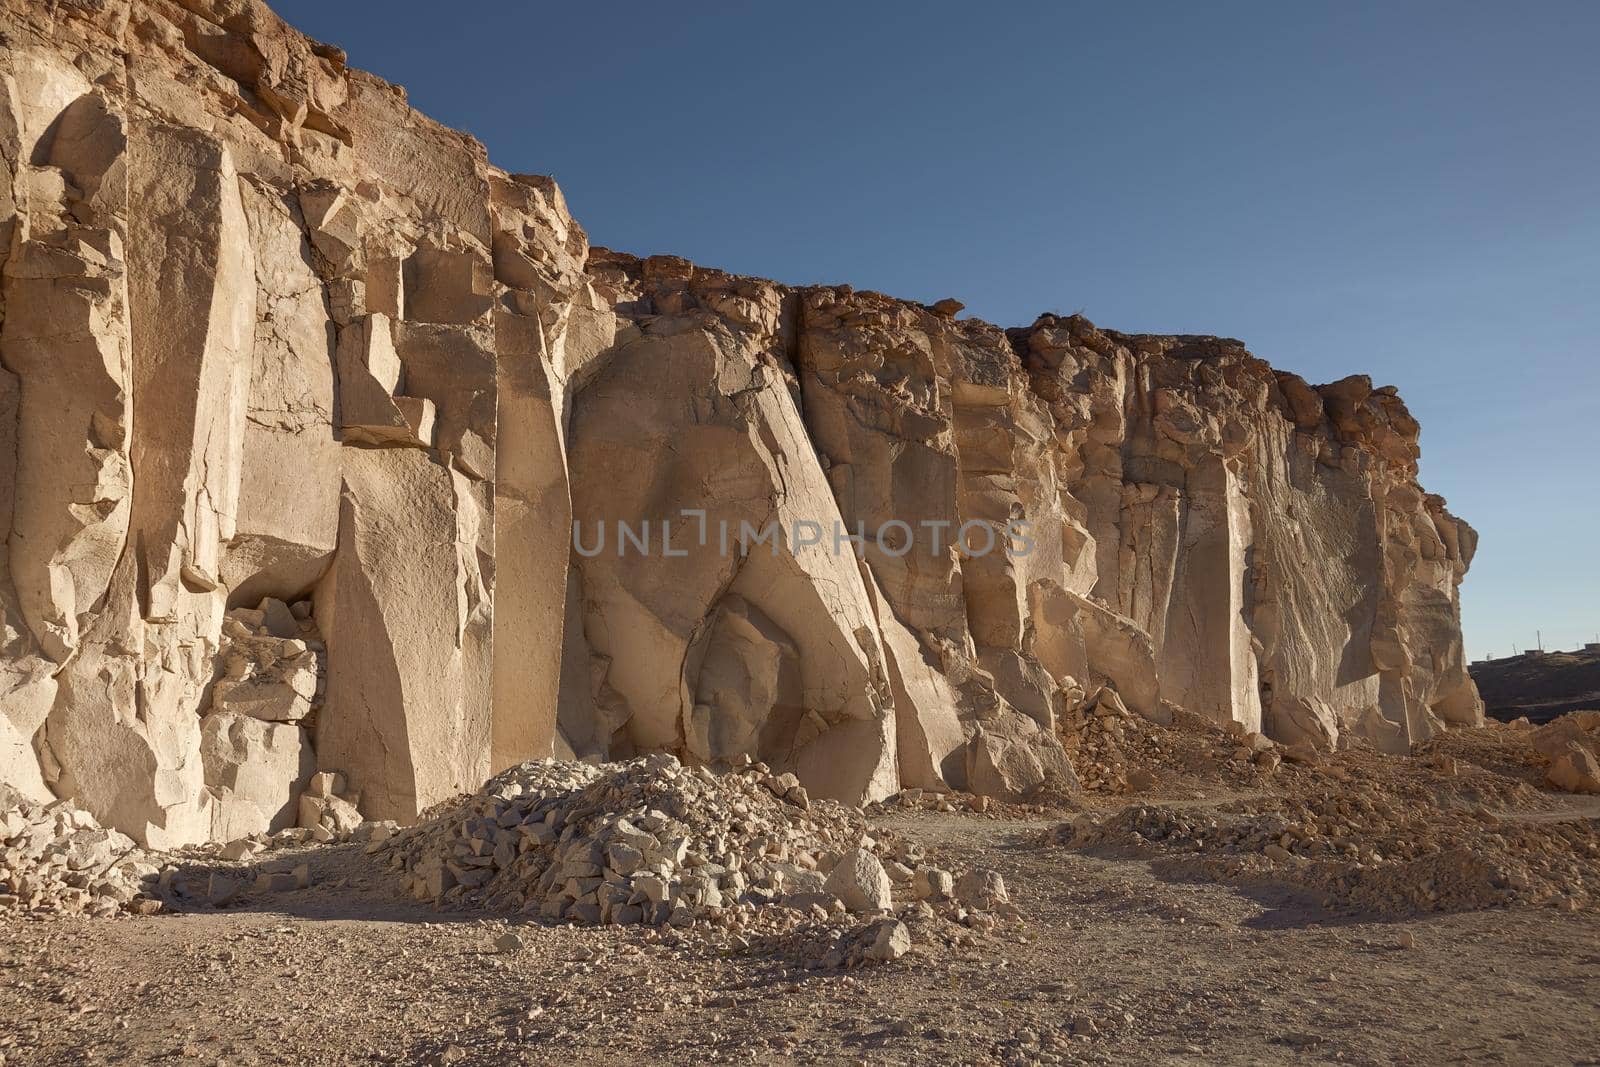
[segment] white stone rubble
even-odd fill
[[[160,870],[131,839],[115,830],[101,828],[92,815],[63,800],[41,805],[0,783],[0,919],[9,913],[112,915],[125,910],[148,913],[161,907],[150,892]]]
[[[827,800],[813,801],[786,775],[773,775],[760,763],[724,774],[683,766],[671,755],[655,755],[613,765],[549,760],[524,763],[491,780],[480,793],[436,810],[430,819],[374,841],[369,850],[384,854],[412,895],[447,906],[471,907],[586,923],[689,926],[703,920],[734,925],[774,908],[787,912],[794,923],[872,920],[845,930],[826,959],[830,966],[897,959],[909,949],[911,935],[894,910],[930,919],[936,904],[955,922],[976,919],[979,909],[1008,905],[1000,876],[991,871],[950,872],[923,864],[919,847],[873,834],[858,810]],[[890,870],[903,875],[897,887]]]

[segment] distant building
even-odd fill
[[[1584,651],[1591,653],[1600,653],[1600,642],[1591,642],[1584,645]]]

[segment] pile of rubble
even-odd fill
[[[199,802],[203,811],[208,806],[209,839],[225,842],[249,835],[271,833],[296,823],[296,798],[319,765],[314,745],[325,688],[326,649],[314,620],[310,600],[289,603],[268,597],[253,608],[237,607],[229,610],[223,622],[208,711],[200,721],[202,759],[206,789]]]
[[[92,814],[63,799],[41,804],[0,782],[0,914],[27,913],[36,916],[81,915],[105,918],[119,913],[154,914],[166,907],[201,902],[220,907],[231,904],[246,890],[276,892],[304,888],[310,881],[305,863],[291,870],[256,870],[251,864],[260,854],[330,842],[380,840],[394,830],[394,823],[364,823],[353,801],[340,795],[345,787],[341,775],[325,772],[313,775],[298,804],[299,826],[241,837],[225,844],[204,844],[166,852],[145,850],[121,832],[102,827]]]
[[[0,783],[0,915],[20,913],[39,915],[84,914],[101,918],[123,911],[150,914],[162,907],[154,895],[160,868],[129,838],[115,830],[101,828],[92,815],[62,800],[40,805]]]
[[[212,689],[212,711],[242,713],[266,722],[313,724],[325,691],[325,647],[312,616],[312,602],[305,600],[289,604],[273,598],[264,598],[256,608],[231,608],[224,621],[218,660],[223,673]]]
[[[984,814],[1043,812],[1044,808],[1039,805],[1008,802],[984,795],[965,793],[955,790],[943,791],[909,787],[882,800],[866,805],[862,810],[869,816],[878,816],[890,813],[917,811],[939,814],[963,813]]]
[[[1581,812],[1559,812],[1551,798],[1524,781],[1452,755],[1444,742],[1425,747],[1417,757],[1390,756],[1359,749],[1284,767],[1263,792],[1214,807],[1132,805],[1110,814],[1084,813],[1048,833],[1049,840],[1076,848],[1107,848],[1153,854],[1206,877],[1231,881],[1288,884],[1313,893],[1330,907],[1379,915],[1468,910],[1504,904],[1548,904],[1569,910],[1600,907],[1600,821]]]
[[[1148,789],[1155,784],[1155,776],[1146,766],[1160,763],[1166,755],[1153,723],[1131,713],[1113,689],[1103,686],[1098,693],[1062,716],[1057,728],[1083,788],[1095,792],[1116,793]]]
[[[1449,732],[1414,747],[1414,752],[1438,763],[1471,762],[1542,789],[1575,794],[1600,794],[1600,711],[1576,711],[1561,716],[1537,728],[1525,717],[1505,724],[1491,719],[1482,728]]]
[[[1286,759],[1304,761],[1315,757],[1307,745],[1281,747],[1258,732],[1251,732],[1237,722],[1217,724],[1164,701],[1160,710],[1171,725],[1164,725],[1130,710],[1114,688],[1105,685],[1059,717],[1058,734],[1085,791],[1113,795],[1177,788],[1196,780],[1224,780],[1236,785],[1249,784],[1273,774]]]
[[[773,774],[760,763],[724,774],[684,766],[667,754],[601,765],[549,760],[522,764],[491,780],[480,793],[434,810],[424,822],[375,840],[368,850],[385,854],[409,893],[441,905],[478,908],[580,922],[686,927],[701,922],[764,937],[782,935],[804,924],[839,927],[828,959],[836,963],[897,957],[911,945],[909,921],[936,919],[983,931],[1016,916],[1000,876],[984,869],[957,874],[924,864],[919,845],[870,832],[859,810],[825,800],[813,802],[791,774]]]

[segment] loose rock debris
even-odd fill
[[[693,927],[699,924],[742,933],[735,949],[805,946],[824,967],[886,961],[905,955],[915,941],[957,943],[1019,917],[997,872],[979,869],[956,873],[927,865],[918,845],[870,831],[859,809],[809,797],[791,774],[774,774],[760,763],[724,774],[684,766],[667,754],[617,764],[541,761],[522,764],[492,779],[481,792],[434,810],[423,822],[374,841],[369,850],[385,857],[411,895],[436,904],[587,924]]]

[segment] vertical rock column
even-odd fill
[[[0,778],[44,799],[60,774],[41,729],[59,693],[55,675],[81,645],[82,631],[104,600],[127,534],[132,488],[130,457],[131,392],[125,271],[126,203],[125,129],[117,106],[63,58],[18,48],[0,56],[0,315],[0,530],[8,538],[0,559]]]
[[[145,617],[152,622],[175,622],[185,613],[187,592],[217,589],[220,547],[234,535],[256,314],[254,260],[236,173],[227,147],[202,131],[158,124],[139,124],[132,145],[133,190],[137,203],[131,252],[130,286],[133,303],[134,390],[140,429],[134,438],[133,459],[137,478],[133,514]]]
[[[321,180],[302,189],[300,197],[337,329],[337,382],[342,475],[336,556],[314,595],[317,622],[328,646],[326,697],[316,736],[318,765],[344,773],[366,816],[407,820],[448,796],[478,788],[490,770],[497,389],[493,307],[497,293],[491,265],[488,172],[481,148],[409,111],[395,94],[373,79],[357,78],[339,119],[352,129],[359,181]]]
[[[549,178],[521,175],[491,177],[494,274],[507,293],[494,310],[498,400],[494,522],[497,566],[494,641],[492,769],[497,771],[524,760],[549,756],[555,753],[572,514],[565,446],[569,391],[614,337],[614,318],[608,306],[595,316],[597,300],[582,267],[589,246],[583,232],[570,217],[558,188]]]
[[[320,766],[344,771],[370,817],[410,819],[435,802],[480,785],[488,769],[488,705],[482,689],[486,653],[471,630],[472,620],[462,584],[475,576],[463,566],[462,548],[471,544],[473,531],[458,528],[461,516],[475,514],[465,478],[418,449],[347,448],[345,457],[339,543],[334,571],[317,597],[333,596],[326,706],[316,742]]]
[[[543,331],[537,318],[497,309],[496,330],[500,399],[495,538],[497,549],[497,608],[494,619],[493,717],[491,767],[495,772],[524,760],[551,756],[554,750],[571,520],[571,505],[558,411],[560,385],[552,380]]]
[[[460,469],[470,464],[442,448],[448,442],[459,448],[472,431],[459,417],[471,401],[451,388],[452,365],[459,358],[462,378],[489,387],[492,404],[493,361],[478,333],[422,328],[400,330],[407,389],[433,388],[452,421],[421,427],[414,443],[376,447],[345,440],[338,541],[333,567],[316,592],[317,617],[328,644],[328,686],[317,742],[319,765],[345,774],[371,817],[410,819],[435,802],[481,784],[489,769],[489,637],[492,528],[489,516],[489,486]],[[387,318],[372,313],[365,321],[344,326],[344,332],[390,329]],[[341,384],[348,386],[354,377],[341,359]],[[469,449],[493,449],[480,437]]]
[[[210,831],[200,752],[200,705],[218,645],[224,598],[217,576],[222,545],[234,535],[255,319],[253,252],[228,147],[203,131],[139,121],[131,129],[128,172],[133,213],[129,237],[129,305],[132,341],[132,393],[135,411],[132,457],[135,479],[128,548],[118,564],[106,605],[75,657],[61,673],[62,689],[47,729],[50,749],[62,769],[58,791],[72,796],[102,819],[158,846],[204,839]]]
[[[1251,541],[1248,508],[1235,475],[1220,456],[1205,456],[1187,471],[1186,486],[1181,494],[1176,566],[1160,629],[1156,664],[1164,684],[1181,697],[1185,708],[1218,721],[1236,721],[1255,731],[1262,725],[1255,659],[1245,615],[1245,555]]]

